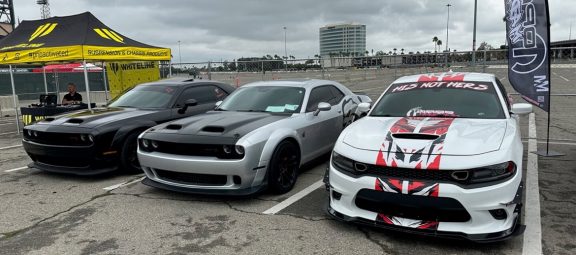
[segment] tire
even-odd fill
[[[291,190],[294,186],[297,180],[300,162],[300,151],[297,145],[293,142],[286,140],[284,140],[277,145],[270,162],[268,169],[269,173],[268,178],[268,184],[271,191],[277,194],[283,194]]]
[[[141,132],[133,132],[128,135],[123,144],[121,152],[121,156],[120,161],[123,172],[131,174],[140,173],[142,172],[137,156],[137,138]]]

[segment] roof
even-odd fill
[[[50,18],[39,20],[29,20],[21,22],[17,28],[0,41],[0,64],[37,63],[88,60],[128,60],[147,60],[151,61],[162,60],[170,60],[170,49],[156,47],[136,41],[125,36],[104,24],[88,11],[77,15]]]
[[[261,86],[279,86],[296,87],[300,87],[304,88],[317,86],[319,85],[334,84],[337,82],[327,80],[311,79],[292,79],[288,80],[283,80],[263,81],[253,82],[242,86],[244,87]]]
[[[202,85],[207,84],[219,84],[220,87],[226,88],[227,91],[232,91],[235,89],[231,85],[217,81],[209,80],[195,79],[184,77],[173,77],[175,78],[170,78],[139,84],[138,86],[144,85],[145,86],[167,85],[172,86]]]
[[[462,72],[444,72],[442,73],[436,73],[420,74],[401,77],[394,81],[394,83],[403,83],[423,81],[465,81],[488,82],[492,82],[496,77],[492,74],[484,73]]]

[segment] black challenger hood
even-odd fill
[[[212,111],[207,113],[174,121],[157,126],[148,133],[153,137],[159,138],[166,134],[163,138],[171,137],[173,139],[178,139],[176,135],[184,135],[189,137],[192,135],[207,137],[214,136],[238,139],[252,131],[271,123],[278,121],[291,116],[291,114],[279,114],[256,112],[224,112]]]
[[[62,126],[74,126],[84,128],[91,128],[117,121],[125,121],[129,119],[156,112],[151,110],[145,110],[130,108],[118,108],[111,107],[107,108],[96,108],[91,111],[87,110],[78,111],[57,116],[49,117],[44,120],[37,123],[39,125]]]

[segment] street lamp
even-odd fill
[[[179,62],[180,66],[182,64],[181,55],[181,48],[180,46],[181,42],[179,39],[178,44],[178,48],[179,58]]]
[[[284,33],[284,40],[285,56],[286,62],[285,69],[287,72],[288,57],[287,53],[286,40],[286,31],[287,27],[285,26],[283,27]]]
[[[448,13],[447,18],[446,39],[446,51],[448,51],[449,35],[448,30],[449,32],[449,15],[450,11],[449,11],[451,6],[453,5],[450,4],[445,5],[447,6]]]

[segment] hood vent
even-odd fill
[[[223,128],[225,127],[217,126],[207,126],[203,128],[202,131],[207,132],[219,133],[223,133],[225,129]]]
[[[440,136],[436,135],[429,134],[411,133],[398,133],[391,135],[395,138],[402,139],[407,139],[426,140],[434,140],[438,138]]]
[[[165,128],[165,129],[172,130],[179,130],[183,127],[181,125],[173,124],[169,124],[171,125],[167,125]]]
[[[50,118],[45,118],[44,121],[49,122],[53,121],[54,120],[56,119],[52,117],[48,117]]]
[[[66,122],[74,124],[79,124],[83,122],[85,120],[81,119],[70,119]]]

